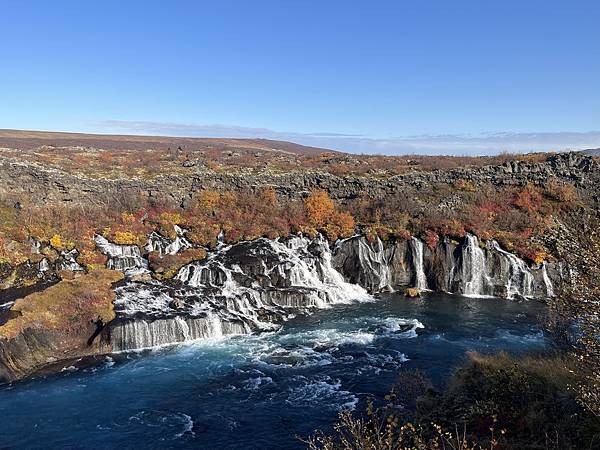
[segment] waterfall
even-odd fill
[[[140,319],[120,321],[110,328],[110,343],[114,351],[123,351],[135,349],[143,349],[203,339],[216,338],[233,335],[246,334],[251,331],[241,322],[224,322],[216,316],[210,316],[198,318],[186,317],[163,318],[154,320]]]
[[[260,239],[231,245],[223,245],[205,259],[187,264],[180,269],[172,282],[147,281],[141,282],[130,280],[124,285],[116,288],[115,310],[119,319],[110,335],[113,348],[120,350],[149,347],[171,343],[232,334],[247,333],[256,330],[274,330],[280,327],[275,323],[299,312],[307,312],[314,308],[325,308],[336,303],[348,303],[354,301],[369,301],[373,298],[360,286],[346,282],[341,274],[332,266],[332,255],[327,241],[320,236],[312,241],[303,237],[281,240]]]
[[[138,246],[134,245],[120,245],[109,242],[107,239],[100,235],[95,235],[94,240],[98,248],[101,252],[109,257],[107,268],[115,270],[125,271],[133,269],[147,269],[147,261],[142,257]]]
[[[185,236],[186,230],[176,225],[175,224],[174,229],[176,233],[176,237],[173,241],[167,238],[154,231],[149,235],[147,244],[145,248],[148,252],[157,251],[161,257],[165,255],[174,255],[181,251],[192,247],[192,245]]]
[[[555,295],[553,285],[548,275],[547,270],[547,264],[544,262],[542,265],[542,276],[546,290],[546,293],[547,297],[554,297]]]
[[[384,247],[381,239],[377,236],[376,245],[376,249],[372,248],[365,239],[358,239],[358,255],[361,265],[368,268],[371,275],[375,276],[376,285],[372,286],[373,290],[378,292],[383,290],[394,291],[393,287],[391,285],[391,277],[390,268],[386,260]]]
[[[479,247],[479,243],[477,237],[471,234],[467,234],[465,238],[465,243],[462,249],[462,293],[466,296],[485,296],[489,295],[490,282],[489,277],[487,272],[486,259],[484,250]]]
[[[56,270],[84,271],[83,267],[75,260],[80,253],[75,249],[68,251],[61,251],[58,259],[56,263]]]
[[[243,241],[232,245],[222,243],[204,259],[185,264],[171,281],[130,279],[115,288],[117,298],[114,303],[118,319],[111,326],[111,343],[116,350],[125,350],[256,331],[278,329],[280,322],[298,313],[308,313],[315,308],[327,308],[334,304],[373,300],[366,290],[358,284],[349,283],[337,269],[353,272],[351,278],[375,291],[388,287],[399,269],[407,274],[404,278],[408,284],[408,261],[412,262],[414,286],[421,290],[428,290],[428,284],[425,272],[425,250],[423,242],[413,237],[408,244],[410,252],[402,251],[394,257],[404,258],[410,253],[407,263],[387,257],[386,249],[379,239],[372,247],[360,236],[344,242],[344,249],[334,267],[332,252],[327,241],[321,235],[313,239],[298,236],[287,239]],[[510,298],[517,295],[532,296],[534,292],[533,275],[523,260],[501,249],[496,242],[489,242],[487,251],[482,250],[475,235],[467,235],[461,249],[461,256],[457,264],[453,245],[430,252],[439,262],[427,262],[442,268],[437,287],[472,296],[505,295]],[[103,238],[96,241],[117,262],[126,258],[141,259],[138,247],[113,245]],[[542,274],[548,295],[552,295],[552,284],[543,265]],[[441,251],[446,259],[441,261],[434,251]],[[505,285],[507,290],[495,292],[496,286]]]
[[[427,280],[424,269],[424,255],[423,242],[418,239],[414,237],[410,240],[410,244],[412,255],[412,259],[415,272],[415,280],[414,285],[417,289],[422,290],[428,290]]]
[[[491,241],[490,246],[504,258],[508,265],[509,270],[506,279],[506,285],[505,285],[508,298],[513,298],[518,295],[525,297],[532,297],[534,293],[534,277],[526,263],[515,255],[502,249],[496,241]]]
[[[51,267],[49,262],[47,258],[43,258],[38,264],[38,268],[39,272],[45,272],[51,270]]]

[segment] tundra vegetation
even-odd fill
[[[315,190],[303,200],[280,199],[272,187],[264,187],[255,192],[220,192],[202,189],[186,208],[175,208],[130,198],[100,206],[68,206],[42,207],[22,201],[16,209],[14,199],[0,199],[0,263],[17,265],[36,257],[31,254],[31,238],[46,243],[57,252],[76,248],[80,253],[77,261],[87,266],[97,267],[105,263],[105,257],[97,251],[92,238],[97,232],[117,244],[132,244],[144,246],[150,232],[155,231],[166,237],[175,238],[174,224],[188,229],[188,237],[196,246],[213,247],[222,231],[226,242],[254,239],[263,236],[273,239],[299,232],[312,236],[321,231],[330,241],[349,236],[360,230],[370,239],[408,239],[412,236],[420,236],[433,248],[442,237],[461,239],[468,231],[484,239],[497,239],[504,248],[538,264],[549,258],[553,250],[546,247],[542,236],[559,225],[564,212],[581,206],[577,191],[570,183],[552,180],[542,187],[531,185],[500,189],[490,186],[475,187],[467,181],[449,185],[435,185],[421,191],[418,198],[400,195],[385,199],[363,196],[337,205],[326,192]],[[182,260],[199,257],[198,251],[179,256]]]
[[[515,359],[505,354],[488,356],[472,354],[468,365],[457,370],[445,388],[434,388],[421,373],[403,373],[387,399],[375,399],[363,413],[343,412],[332,434],[317,433],[306,442],[310,448],[343,449],[600,448],[600,347],[599,304],[600,242],[593,198],[566,180],[549,179],[541,183],[498,185],[459,179],[451,183],[427,182],[417,190],[383,198],[366,195],[336,201],[325,191],[314,189],[301,198],[279,196],[275,187],[261,186],[248,190],[200,190],[181,208],[146,197],[98,198],[94,205],[62,203],[43,206],[28,198],[5,195],[0,199],[0,289],[38,284],[37,263],[46,258],[52,262],[61,257],[61,252],[78,249],[77,261],[86,270],[82,276],[66,272],[56,274],[58,283],[16,302],[0,331],[0,339],[15,339],[24,328],[49,330],[78,346],[66,350],[71,355],[83,353],[95,322],[105,323],[114,317],[112,284],[123,275],[104,269],[107,259],[96,247],[92,237],[98,233],[115,243],[144,247],[152,231],[172,240],[177,237],[175,225],[184,228],[192,247],[172,255],[147,254],[154,277],[171,278],[184,263],[203,258],[221,239],[229,243],[265,237],[272,239],[298,233],[313,236],[321,232],[330,242],[361,232],[370,240],[406,240],[418,235],[433,249],[441,239],[460,240],[469,232],[483,240],[494,239],[504,248],[537,265],[553,258],[565,262],[565,281],[551,301],[546,326],[556,345],[548,354]],[[128,148],[121,148],[118,141],[88,141],[77,147],[63,138],[54,145],[39,145],[36,135],[21,149],[0,148],[0,156],[95,178],[115,178],[126,174],[131,178],[149,179],[164,174],[186,173],[190,166],[215,172],[268,173],[315,170],[338,175],[385,178],[400,174],[467,166],[497,165],[514,158],[542,162],[548,155],[503,155],[488,158],[356,156],[264,141],[201,140],[176,142],[140,140]],[[86,329],[76,326],[83,316]],[[148,145],[160,146],[149,152]],[[69,138],[80,142],[81,135]]]

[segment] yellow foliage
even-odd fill
[[[116,244],[123,245],[132,245],[137,244],[138,239],[137,238],[133,233],[126,231],[116,231],[115,234],[114,241]]]
[[[317,226],[323,226],[335,211],[335,206],[333,201],[325,191],[314,191],[305,199],[304,204],[307,211],[310,222]]]
[[[56,234],[54,234],[50,239],[50,245],[54,248],[58,250],[64,250],[65,248],[65,244],[62,239],[60,235]]]
[[[200,194],[198,203],[201,208],[208,210],[213,210],[218,204],[220,199],[220,195],[218,192],[209,190],[203,190]]]
[[[181,215],[178,213],[174,213],[164,212],[160,214],[160,221],[164,224],[176,225],[181,223],[182,222]]]
[[[132,214],[127,212],[123,212],[121,215],[122,222],[126,224],[135,222],[135,216]]]
[[[534,263],[538,265],[542,264],[548,257],[548,256],[547,252],[543,251],[538,251],[534,254],[533,259]]]

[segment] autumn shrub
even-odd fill
[[[335,206],[333,201],[325,191],[318,190],[312,192],[304,201],[304,205],[306,209],[309,222],[316,227],[321,227],[326,225],[335,211]]]
[[[470,352],[470,363],[456,371],[447,388],[441,392],[430,390],[418,400],[417,417],[419,421],[434,422],[446,427],[458,422],[463,424],[478,441],[489,432],[490,427],[506,430],[506,440],[502,448],[518,449],[531,448],[571,449],[580,448],[598,448],[600,443],[597,439],[600,432],[600,421],[577,404],[576,395],[569,387],[577,382],[577,375],[572,371],[573,361],[567,356],[529,356],[516,358],[504,353],[487,356]]]
[[[545,185],[545,191],[547,196],[551,199],[559,203],[563,207],[571,208],[579,201],[579,195],[576,189],[572,184],[555,179],[550,179]]]
[[[304,441],[309,450],[403,450],[407,449],[424,450],[444,450],[448,449],[463,450],[490,450],[502,448],[502,440],[494,436],[494,429],[490,431],[489,444],[481,444],[467,435],[466,427],[456,425],[448,428],[432,423],[422,424],[402,421],[400,417],[390,411],[393,405],[383,408],[375,408],[372,401],[368,401],[366,413],[361,415],[355,415],[348,411],[342,411],[334,427],[334,431],[328,434],[318,431]]]
[[[528,183],[523,189],[515,193],[513,200],[513,204],[518,207],[524,210],[531,212],[537,212],[541,207],[543,198],[541,192],[532,183]]]

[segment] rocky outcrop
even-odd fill
[[[371,299],[370,294],[412,287],[418,292],[433,290],[472,296],[489,296],[526,299],[543,298],[553,295],[551,278],[559,276],[545,265],[530,268],[523,260],[503,250],[494,240],[481,244],[475,236],[467,235],[462,242],[443,241],[432,249],[416,238],[385,243],[379,240],[370,243],[363,235],[339,241],[332,250],[322,236],[312,240],[302,237],[276,240],[262,239],[230,245],[222,244],[205,259],[184,265],[173,280],[136,281],[132,276],[126,284],[118,288],[115,307],[118,318],[104,333],[114,350],[125,350],[205,338],[278,328],[277,323],[292,315],[338,303]]]
[[[180,269],[174,280],[143,282],[130,281],[117,289],[115,308],[119,319],[106,330],[105,336],[115,350],[125,350],[173,343],[202,338],[277,329],[277,323],[292,315],[337,303],[371,299],[366,290],[355,284],[348,283],[331,264],[331,251],[326,240],[320,237],[313,240],[301,237],[280,240],[259,239],[228,246],[222,245],[204,260],[190,263]]]
[[[113,303],[115,296],[112,286],[123,277],[121,273],[107,270],[100,270],[69,280],[64,280],[40,292],[36,292],[16,301],[14,305],[6,312],[0,326],[0,382],[9,382],[32,374],[43,367],[61,360],[105,353],[112,351],[111,345],[99,337],[104,326],[115,318]]]
[[[0,158],[0,194],[18,200],[20,196],[40,205],[75,204],[93,205],[100,204],[109,205],[125,198],[140,198],[174,206],[184,206],[202,189],[225,191],[257,190],[266,185],[273,186],[279,195],[290,198],[299,198],[312,189],[325,189],[332,198],[342,202],[366,194],[372,197],[383,197],[416,190],[433,183],[454,183],[460,180],[469,181],[475,184],[488,183],[497,186],[523,185],[529,182],[540,184],[552,177],[571,182],[582,188],[593,188],[598,180],[598,164],[592,157],[576,152],[553,154],[546,162],[511,161],[499,166],[468,167],[428,172],[417,172],[381,179],[373,177],[337,176],[322,172],[304,172],[275,175],[223,174],[205,170],[193,172],[188,175],[164,175],[149,179],[133,179],[125,176],[121,179],[93,179],[4,157]]]
[[[427,290],[439,291],[475,297],[528,298],[543,299],[554,295],[551,279],[559,279],[558,267],[545,263],[537,267],[531,267],[517,256],[502,249],[496,241],[480,243],[474,235],[467,235],[462,242],[454,242],[447,239],[439,243],[433,250],[414,237],[410,241],[398,240],[384,244],[378,239],[374,242],[369,242],[363,235],[340,241],[333,250],[333,264],[344,276],[348,281],[359,284],[372,292],[378,292],[410,286],[422,291]]]

